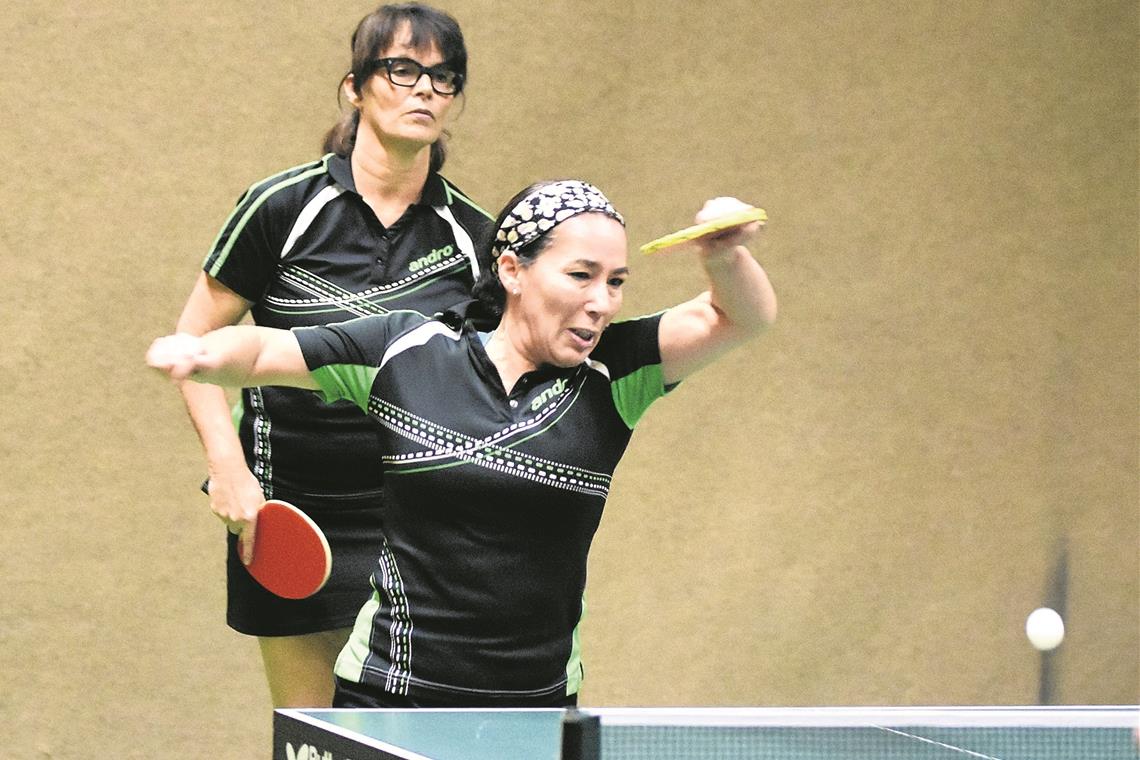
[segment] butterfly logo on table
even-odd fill
[[[306,744],[302,745],[297,749],[294,748],[291,742],[286,742],[286,760],[336,760],[332,752],[327,750],[322,751],[316,747]]]

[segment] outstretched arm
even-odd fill
[[[277,385],[311,389],[319,388],[310,374],[295,336],[291,331],[257,326],[242,325],[224,327],[201,336],[180,333],[155,340],[147,352],[146,361],[149,366],[166,374],[174,381],[190,380],[231,387],[247,387],[263,385]]]
[[[765,272],[745,245],[759,230],[761,224],[753,222],[695,240],[701,262],[709,283],[708,289],[692,299],[668,310],[662,317],[659,330],[659,340],[664,378],[667,384],[676,383],[714,361],[732,348],[754,337],[775,320],[777,311],[776,296]],[[748,207],[734,198],[717,198],[707,202],[695,219],[699,223]]]

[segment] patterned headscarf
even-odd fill
[[[492,258],[497,261],[500,255],[508,251],[517,252],[536,240],[559,223],[580,213],[593,212],[603,213],[624,225],[624,220],[601,191],[591,184],[577,180],[562,180],[541,186],[518,202],[505,217],[496,234],[495,241],[491,249]]]

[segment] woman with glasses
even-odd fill
[[[444,162],[447,117],[466,82],[467,54],[461,30],[451,16],[419,3],[382,6],[361,20],[353,35],[351,68],[340,85],[347,112],[325,137],[324,156],[251,185],[223,225],[176,325],[179,332],[199,335],[239,321],[248,313],[256,324],[277,328],[324,324],[395,311],[431,315],[466,298],[484,266],[477,258],[491,221],[487,214],[438,173]],[[349,402],[324,403],[308,391],[277,387],[246,387],[232,417],[220,388],[187,382],[180,388],[206,454],[210,508],[228,526],[227,623],[237,631],[257,637],[274,706],[328,706],[333,695],[332,665],[369,590],[368,581],[379,547],[384,495],[377,438],[371,423]],[[259,586],[242,566],[250,559],[259,508],[266,498],[281,498],[299,505],[326,531],[334,557],[331,577],[322,591],[304,601],[278,598]]]
[[[776,317],[776,298],[764,271],[744,245],[758,230],[758,223],[738,226],[696,241],[708,288],[693,299],[651,316],[615,322],[629,270],[624,220],[597,187],[570,179],[529,187],[509,202],[496,221],[491,267],[475,290],[479,298],[431,319],[404,312],[290,331],[241,326],[197,336],[175,335],[154,342],[146,361],[174,378],[239,385],[252,379],[320,390],[327,399],[350,399],[378,422],[387,497],[384,535],[372,579],[374,591],[336,665],[338,707],[523,707],[574,705],[583,675],[579,638],[588,550],[599,523],[613,473],[643,412],[677,383],[759,332]],[[704,204],[697,223],[745,208],[736,199],[719,198]],[[444,384],[414,382],[424,376],[447,377]]]

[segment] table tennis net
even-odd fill
[[[992,709],[988,710],[885,708],[877,711],[826,709],[786,710],[662,710],[606,709],[591,711],[599,720],[600,759],[609,760],[837,760],[1137,760],[1133,733],[1138,714],[1135,708],[1103,708],[1043,710]]]

